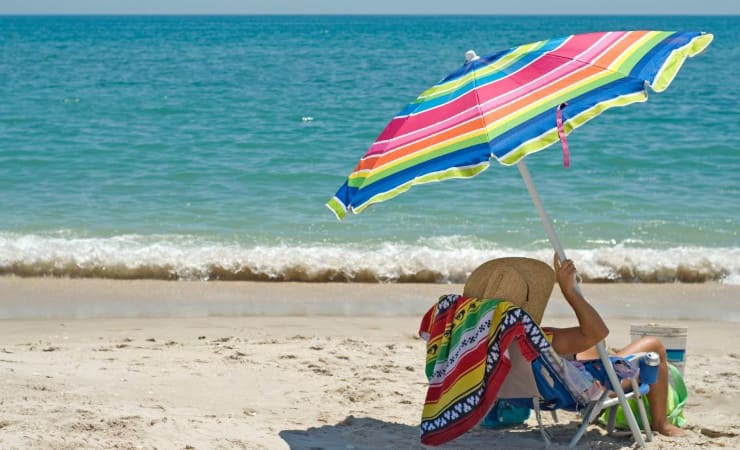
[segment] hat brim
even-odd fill
[[[523,280],[526,284],[526,298],[502,298],[523,308],[538,323],[540,324],[555,282],[555,273],[549,265],[541,261],[529,258],[519,257],[506,257],[487,261],[473,271],[466,282],[463,295],[480,298],[485,297],[485,287],[491,277],[505,270],[514,270]],[[524,297],[523,294],[515,297]]]

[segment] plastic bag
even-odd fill
[[[683,414],[688,395],[687,389],[680,373],[676,367],[669,363],[668,365],[669,373],[669,381],[667,401],[667,419],[669,423],[679,427],[683,427],[687,423]],[[616,428],[622,430],[628,430],[629,426],[620,405],[616,412]],[[629,404],[639,427],[643,428],[641,419],[635,399],[628,399]],[[648,417],[651,420],[648,398],[644,395],[642,399],[645,405]],[[601,415],[600,420],[601,424],[606,424],[608,420],[608,410]]]

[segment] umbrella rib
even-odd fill
[[[489,154],[489,159],[492,154],[490,151],[490,139],[489,139],[485,117],[481,108],[481,100],[479,96],[479,92],[477,88],[478,83],[478,79],[474,70],[473,75],[474,87],[473,91],[476,99],[475,103],[478,113],[476,117],[480,123],[481,127],[479,128],[482,129],[486,136],[486,141],[488,142]]]

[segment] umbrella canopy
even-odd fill
[[[561,139],[567,166],[568,156],[565,135],[609,108],[647,100],[647,86],[659,93],[667,88],[686,59],[703,51],[713,39],[713,35],[699,32],[621,31],[581,34],[536,42],[480,57],[471,51],[467,53],[465,64],[419,96],[392,119],[327,205],[341,220],[349,210],[357,214],[372,204],[387,200],[407,190],[413,185],[453,178],[471,178],[487,168],[492,157],[506,165],[515,164],[528,154],[541,150]]]

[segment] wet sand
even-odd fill
[[[420,316],[440,295],[462,292],[462,284],[448,284],[306,283],[165,281],[153,280],[122,281],[118,280],[0,277],[0,319],[77,318],[192,317],[215,316],[302,316],[395,316],[399,315]],[[725,285],[712,283],[693,284],[584,284],[583,292],[604,316],[614,318],[704,319],[740,322],[740,285]],[[556,287],[546,313],[551,317],[568,316],[572,313]]]

